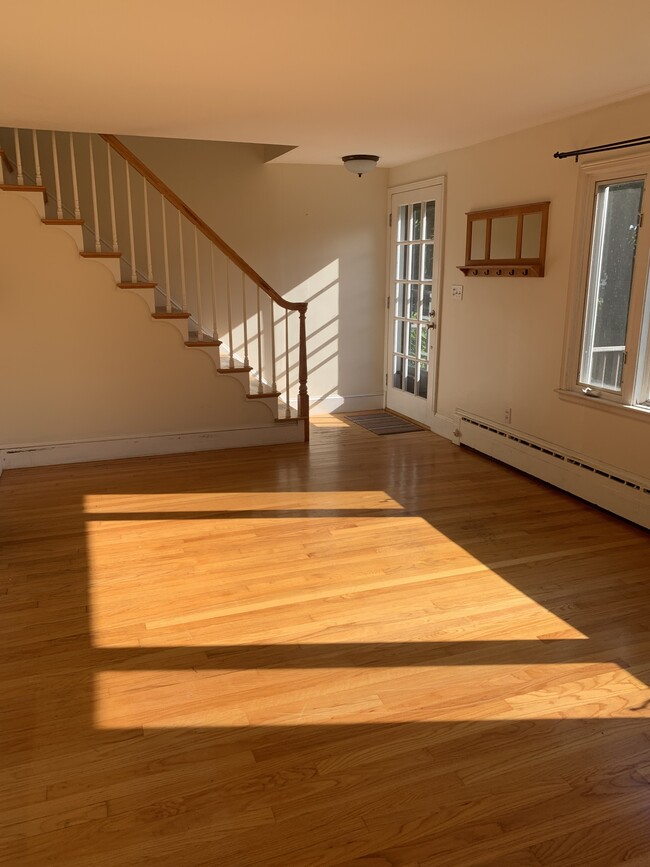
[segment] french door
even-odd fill
[[[434,411],[437,354],[437,335],[440,288],[443,191],[442,180],[416,189],[393,193],[390,198],[391,210],[387,350],[386,407],[430,427]]]

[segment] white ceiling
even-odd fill
[[[344,153],[379,153],[382,166],[392,166],[490,138],[650,90],[650,0],[428,0],[194,0],[113,0],[102,4],[88,0],[22,0],[3,19],[3,45],[0,54],[0,125],[98,131],[127,134],[297,145],[282,158],[283,162],[336,164]],[[638,134],[650,133],[650,121]]]

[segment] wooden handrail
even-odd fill
[[[113,134],[100,134],[101,138],[105,141],[172,204],[179,211],[191,222],[247,276],[281,307],[288,310],[307,311],[307,302],[288,302],[280,295],[250,266],[206,223],[175,193],[159,178],[127,147]]]

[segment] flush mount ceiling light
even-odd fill
[[[379,160],[379,156],[362,154],[360,155],[348,155],[342,157],[343,164],[349,171],[358,175],[359,177],[375,168]]]

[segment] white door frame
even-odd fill
[[[390,269],[392,253],[393,227],[389,224],[392,211],[392,200],[393,196],[434,186],[440,186],[442,206],[440,215],[436,214],[436,223],[439,219],[439,250],[434,252],[434,266],[437,277],[438,289],[437,305],[435,309],[437,326],[430,340],[430,377],[429,392],[430,416],[432,423],[437,411],[437,400],[438,392],[440,337],[442,317],[443,277],[443,266],[445,235],[446,197],[446,176],[443,175],[428,179],[389,187],[387,191],[387,244],[386,263],[384,349],[384,407],[387,406],[388,384],[392,368],[392,311],[390,307],[391,287],[393,280]]]

